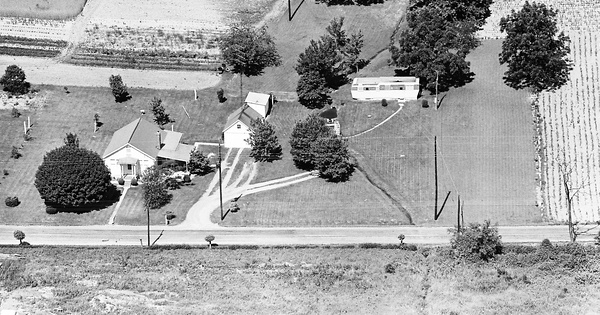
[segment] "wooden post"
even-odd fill
[[[457,230],[460,235],[461,230],[460,217],[460,212],[461,214],[460,207],[461,203],[460,202],[460,195],[458,195],[458,200],[457,217]]]
[[[23,122],[24,130],[25,135],[27,132],[27,128],[26,123],[28,122],[25,121]]]
[[[146,206],[147,218],[147,242],[149,248],[150,246],[150,217],[149,210],[150,210],[148,206]]]
[[[197,100],[198,99],[197,95],[197,91],[198,90],[194,89],[194,100]]]
[[[27,127],[30,128],[31,126],[30,120],[30,116],[28,116],[27,121]]]

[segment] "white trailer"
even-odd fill
[[[388,100],[397,99],[416,100],[419,93],[419,78],[413,77],[374,77],[372,78],[354,78],[351,88],[352,99],[361,100],[379,100],[386,99]]]

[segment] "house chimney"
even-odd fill
[[[161,135],[160,131],[157,131],[158,147],[157,147],[160,151],[162,142],[161,139]]]

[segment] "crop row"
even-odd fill
[[[543,92],[539,97],[538,102],[540,121],[542,155],[541,180],[541,191],[542,203],[549,217],[556,221],[566,221],[568,216],[566,191],[564,182],[566,178],[572,199],[574,221],[591,222],[600,220],[600,155],[598,151],[600,144],[600,127],[598,121],[600,117],[600,82],[600,62],[597,56],[600,42],[600,33],[586,32],[570,32],[571,42],[571,54],[574,64],[569,83],[554,93]]]
[[[103,66],[123,68],[142,69],[182,70],[198,71],[203,70],[216,70],[220,63],[215,59],[170,58],[148,57],[135,57],[117,54],[111,55],[83,54],[79,53],[71,56],[67,62],[78,65],[99,66]]]
[[[31,38],[12,36],[6,36],[0,35],[0,43],[5,44],[12,44],[24,46],[41,46],[52,47],[63,48],[67,46],[67,42],[63,40],[42,39],[36,38]]]
[[[0,55],[22,56],[37,57],[54,57],[60,54],[60,50],[37,49],[33,48],[16,47],[0,46]]]

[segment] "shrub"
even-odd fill
[[[135,178],[132,178],[131,183],[132,186],[136,186],[138,185],[138,181],[137,178],[133,177]]]
[[[165,182],[167,189],[174,190],[180,188],[180,183],[177,179],[169,177],[165,179]]]
[[[398,240],[399,238],[401,244],[403,244],[404,238],[405,240],[405,235],[404,234],[400,234],[398,237]]]
[[[543,241],[541,243],[541,247],[546,248],[551,248],[552,246],[552,244],[549,239],[543,239]]]
[[[15,207],[19,205],[20,203],[19,198],[15,196],[16,197],[7,197],[5,200],[5,202],[6,206],[11,207]]]
[[[22,241],[25,237],[25,233],[19,230],[15,230],[13,234],[14,238],[18,240],[19,240],[20,245],[22,245],[23,241]]]
[[[46,209],[46,213],[52,215],[56,214],[58,213],[58,209],[54,207],[50,206],[47,206]]]
[[[212,235],[209,235],[205,237],[205,241],[209,242],[208,243],[209,248],[212,248],[212,243],[215,239],[216,238]]]
[[[176,216],[175,214],[169,212],[169,214],[168,212],[165,216],[167,220],[172,220],[177,217]]]
[[[386,107],[388,104],[386,99],[382,99],[381,104],[383,107]]]
[[[184,183],[190,183],[191,181],[191,179],[190,175],[186,174],[182,177],[184,178],[182,179]]]
[[[384,268],[385,273],[387,273],[394,274],[396,270],[394,265],[391,263],[389,263],[385,265]]]
[[[8,176],[9,174],[8,170],[4,169],[3,171],[3,175],[5,176]]]
[[[124,185],[125,182],[123,178],[118,178],[117,181],[119,185]]]
[[[224,96],[224,91],[221,87],[218,91],[217,89],[217,95],[219,103],[222,103],[226,101],[227,100]]]
[[[422,100],[421,103],[423,108],[428,108],[429,106],[428,101],[426,100]]]
[[[11,116],[14,118],[18,118],[21,114],[17,108],[13,107],[11,111]]]
[[[359,248],[368,249],[376,248],[380,248],[381,246],[380,244],[374,243],[361,243],[360,245],[359,243]]]
[[[461,258],[478,258],[487,261],[496,255],[502,253],[502,245],[501,238],[496,227],[492,227],[489,220],[485,220],[483,224],[477,223],[471,223],[466,227],[460,231],[455,228],[449,230],[453,235],[451,241],[452,248],[454,249],[455,255]]]
[[[18,147],[14,146],[13,146],[11,150],[11,158],[16,159],[20,158],[23,155],[20,152]]]

